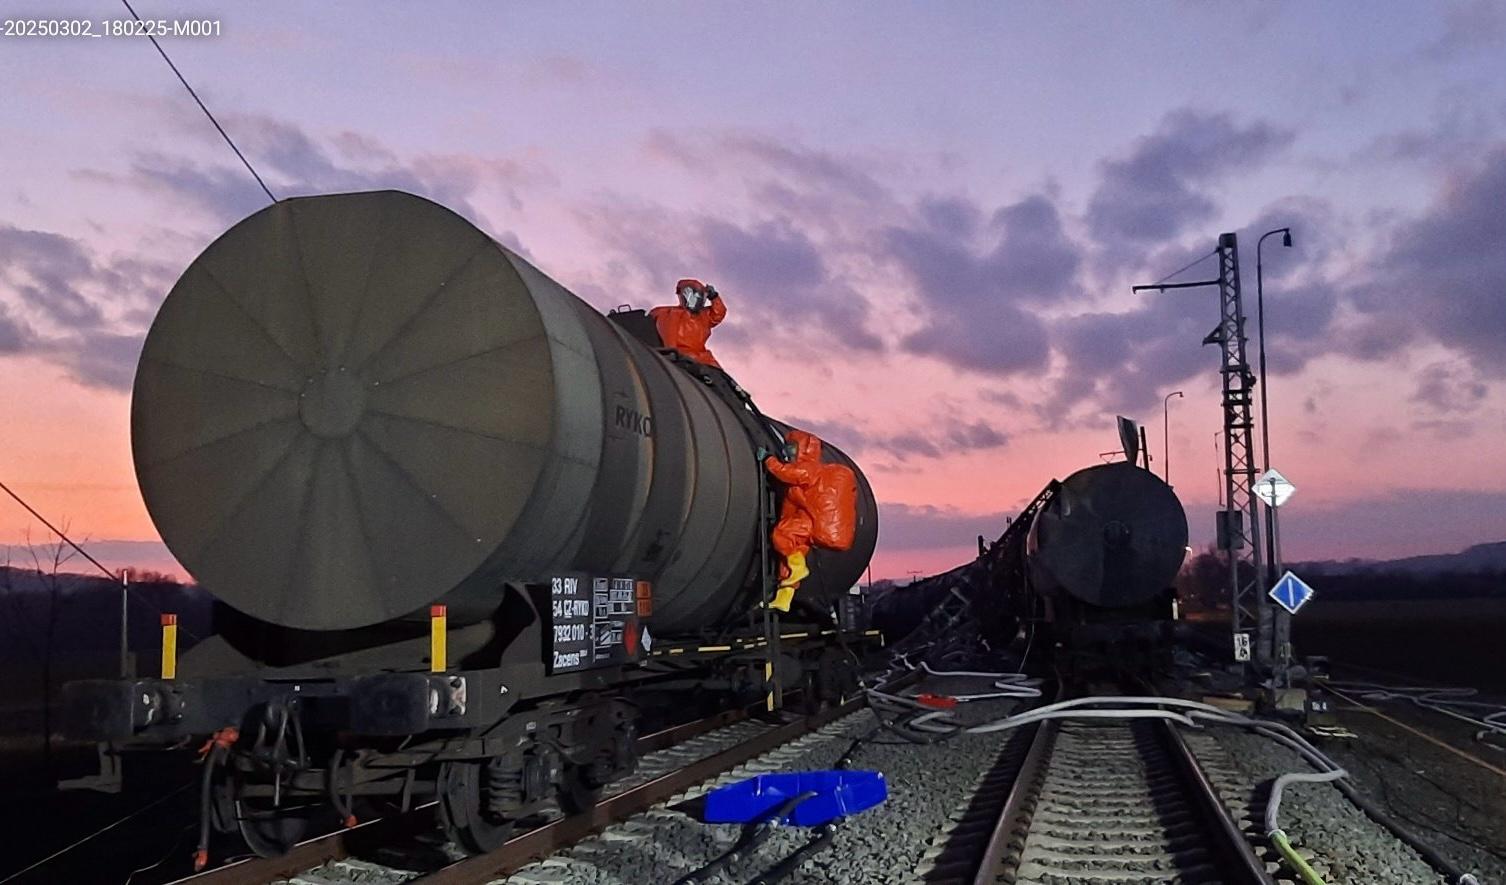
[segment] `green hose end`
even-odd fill
[[[1297,872],[1306,885],[1326,885],[1325,881],[1317,873],[1297,852],[1291,845],[1285,832],[1280,829],[1274,829],[1267,834],[1269,838],[1282,856]]]

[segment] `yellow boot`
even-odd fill
[[[780,581],[780,586],[798,587],[801,582],[811,574],[806,563],[805,553],[796,551],[786,558],[786,564],[789,575]]]
[[[797,552],[789,555],[786,560],[786,568],[789,574],[780,580],[774,599],[770,602],[770,607],[781,612],[788,613],[794,597],[795,591],[803,579],[808,577],[810,573],[805,561],[805,554]]]

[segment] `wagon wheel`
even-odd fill
[[[285,854],[292,847],[310,836],[316,826],[328,823],[328,812],[321,802],[310,803],[304,800],[274,804],[270,797],[246,795],[248,783],[240,773],[234,773],[215,784],[211,809],[211,822],[216,830],[226,833],[238,832],[250,850],[261,857],[275,857]]]
[[[273,807],[264,800],[239,798],[235,802],[235,816],[240,834],[250,849],[260,857],[276,857],[287,853],[289,849],[309,836],[313,828],[314,809],[304,806],[289,806]]]
[[[483,781],[486,776],[485,763],[473,761],[453,761],[441,764],[438,777],[437,788],[441,821],[446,835],[469,852],[482,854],[494,851],[505,843],[515,827],[516,819],[495,814],[488,809]]]
[[[566,813],[577,814],[592,808],[600,798],[604,784],[593,770],[596,762],[584,765],[571,764],[567,765],[562,777],[562,783],[557,793],[560,806]]]

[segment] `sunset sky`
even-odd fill
[[[1217,349],[1199,344],[1218,319],[1214,290],[1131,294],[1212,249],[1220,231],[1239,232],[1249,306],[1254,309],[1256,236],[1292,225],[1295,248],[1266,241],[1273,461],[1299,488],[1282,517],[1287,558],[1395,557],[1506,539],[1506,3],[509,3],[505,5],[136,1],[143,18],[217,18],[222,36],[163,44],[278,196],[395,187],[449,204],[598,308],[666,302],[681,275],[711,280],[726,296],[731,316],[711,341],[717,356],[770,414],[802,423],[845,448],[863,465],[882,503],[877,578],[956,565],[1044,485],[1116,448],[1115,413],[1143,420],[1162,473],[1162,396],[1170,392],[1170,479],[1188,506],[1195,545],[1210,541],[1216,504]],[[129,389],[142,336],[175,277],[216,235],[267,200],[144,39],[0,39],[0,479],[95,543],[107,564],[167,565],[135,486],[128,437]],[[5,17],[121,18],[118,2],[0,0]],[[0,498],[0,544],[22,543],[29,517]],[[1213,276],[1209,260],[1180,279]]]

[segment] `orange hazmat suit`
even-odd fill
[[[695,279],[680,280],[676,287],[681,304],[653,308],[649,315],[655,322],[659,336],[664,346],[672,349],[702,364],[720,369],[719,364],[706,346],[712,329],[723,321],[727,312],[724,301],[716,292]],[[685,289],[691,289],[698,295],[701,304],[693,307],[687,300]]]
[[[857,511],[856,476],[846,465],[823,463],[821,441],[806,431],[790,430],[785,438],[795,446],[795,459],[788,464],[772,456],[764,461],[768,472],[786,486],[778,520],[771,534],[772,547],[785,559],[778,591],[771,607],[787,612],[799,583],[810,574],[805,558],[813,545],[839,551],[849,549],[854,541]]]

